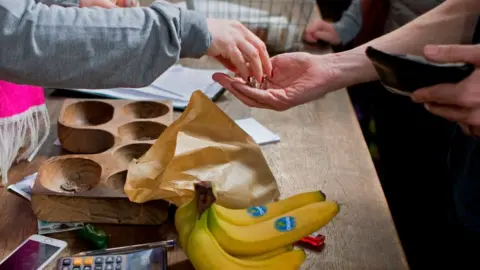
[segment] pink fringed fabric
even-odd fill
[[[50,122],[48,112],[46,107],[43,88],[24,85],[18,85],[3,81],[0,81],[0,162],[1,180],[0,185],[7,185],[8,181],[8,170],[14,163],[24,159],[31,161],[37,153],[40,147],[48,137],[50,126]]]

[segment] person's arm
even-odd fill
[[[55,5],[50,6],[30,0],[0,0],[0,79],[14,83],[35,85],[52,88],[80,88],[93,89],[119,87],[140,87],[148,85],[182,57],[198,58],[205,54],[211,43],[211,38],[205,17],[196,12],[181,9],[163,1],[154,2],[151,7],[121,9],[85,8],[65,8]]]
[[[342,44],[344,45],[353,40],[357,35],[360,31],[362,26],[362,0],[353,0],[348,8],[342,15],[341,19],[333,24],[333,27],[338,34],[340,38]]]
[[[376,80],[379,78],[371,63],[365,55],[365,50],[368,45],[391,53],[407,53],[423,55],[424,46],[428,44],[459,44],[470,43],[472,38],[477,19],[480,13],[480,1],[476,0],[447,0],[447,1],[398,29],[363,45],[348,51],[337,53],[332,55],[332,65],[335,69],[330,72],[333,78],[333,82],[329,84],[329,91],[334,91],[351,85]],[[323,61],[320,56],[318,65],[322,65]]]

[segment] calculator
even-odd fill
[[[98,256],[70,257],[66,257],[62,258],[57,261],[57,270],[118,270],[127,269],[126,265],[127,255],[96,255]]]
[[[64,257],[57,260],[56,270],[165,270],[168,268],[167,257],[167,251],[165,247],[156,247],[154,248],[142,249],[125,252],[103,254],[81,256],[80,254],[69,257]]]

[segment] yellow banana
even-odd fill
[[[273,251],[262,254],[255,256],[238,256],[237,258],[244,260],[254,260],[258,261],[259,260],[263,260],[267,259],[272,258],[279,255],[283,253],[289,252],[295,249],[293,245],[289,245],[278,249],[273,250]]]
[[[180,245],[185,251],[188,238],[195,225],[197,217],[197,201],[195,196],[191,201],[182,205],[176,210],[175,217],[175,226],[177,230],[179,242]]]
[[[230,223],[241,226],[247,225],[251,225],[277,217],[285,213],[308,204],[316,202],[325,201],[326,197],[324,193],[320,191],[314,191],[310,192],[306,192],[295,195],[279,201],[270,203],[263,206],[257,206],[244,209],[229,209],[216,204],[212,205],[218,217]]]
[[[261,270],[295,270],[299,268],[306,258],[304,251],[299,249],[287,252],[269,259],[259,260],[244,260],[236,258],[226,253],[220,246],[208,229],[208,217],[212,212],[210,208],[202,214],[201,219],[196,222],[195,227],[191,233],[188,241],[186,253],[192,264],[196,270],[248,270],[252,269]]]
[[[211,211],[209,216],[208,225],[211,232],[222,248],[228,253],[234,256],[253,256],[272,251],[286,245],[292,244],[302,238],[316,231],[330,222],[336,215],[339,211],[339,205],[335,202],[327,201],[312,203],[293,210],[280,217],[252,225],[246,226],[239,226],[231,224],[221,219],[217,216],[215,211]]]

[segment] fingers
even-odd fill
[[[270,108],[274,110],[281,111],[288,109],[290,106],[286,103],[282,101],[284,99],[279,99],[270,89],[264,90],[253,88],[245,84],[238,82],[232,82],[232,89],[243,94],[243,95],[262,104],[266,104]]]
[[[304,42],[308,43],[312,43],[312,44],[317,42],[317,39],[313,36],[314,32],[304,32],[303,38]]]
[[[429,103],[431,104],[425,104],[425,108],[430,112],[453,122],[455,122],[467,125],[480,125],[479,115],[480,117],[480,111],[473,109],[464,108],[453,106],[448,106],[437,104]]]
[[[331,44],[336,44],[336,41],[332,38],[330,33],[329,33],[325,31],[321,30],[313,33],[315,40],[320,40],[325,41]]]
[[[321,30],[323,21],[321,20],[323,19],[316,19],[306,27],[303,35],[303,39],[307,42],[312,43],[316,43],[317,41],[317,40],[314,35],[315,32]]]
[[[253,75],[257,81],[261,81],[263,76],[263,73],[262,62],[260,59],[258,50],[251,44],[247,42],[242,42],[239,44],[239,48],[242,52],[244,56],[248,61],[250,65],[249,66]]]
[[[453,105],[457,103],[457,98],[458,92],[455,84],[440,84],[420,89],[413,92],[411,96],[412,100],[417,103],[433,103],[433,102],[446,105]]]
[[[238,47],[232,46],[229,52],[230,60],[235,67],[236,67],[237,72],[241,75],[244,80],[246,80],[250,74],[247,64],[242,53],[239,49]]]
[[[249,98],[257,101],[264,104],[271,104],[274,100],[272,96],[270,95],[268,91],[262,90],[255,88],[250,87],[243,82],[242,82],[225,74],[221,73],[215,73],[212,77],[214,80],[229,90],[233,89],[233,91],[237,92],[242,93],[243,96],[247,96]]]
[[[478,65],[480,64],[480,47],[477,45],[427,45],[424,49],[424,53],[426,58],[432,61],[439,62],[463,62],[470,63]]]
[[[264,74],[271,75],[272,65],[269,54],[266,47],[265,43],[258,37],[253,33],[245,27],[246,35],[246,39],[251,43],[244,46],[247,51],[246,47],[250,47],[248,50],[248,54],[245,50],[250,60],[250,63],[253,69],[254,75],[257,81],[261,81]]]
[[[215,73],[212,77],[214,80],[220,84],[230,92],[237,98],[241,101],[248,106],[253,107],[269,109],[270,108],[266,105],[247,96],[243,94],[232,86],[232,84],[236,82],[239,83],[238,79],[232,78],[229,76],[225,74],[221,73]]]
[[[104,0],[95,0],[90,3],[93,3],[89,6],[95,6],[104,8],[109,9],[113,8],[117,8],[120,7],[116,5],[116,1]]]

